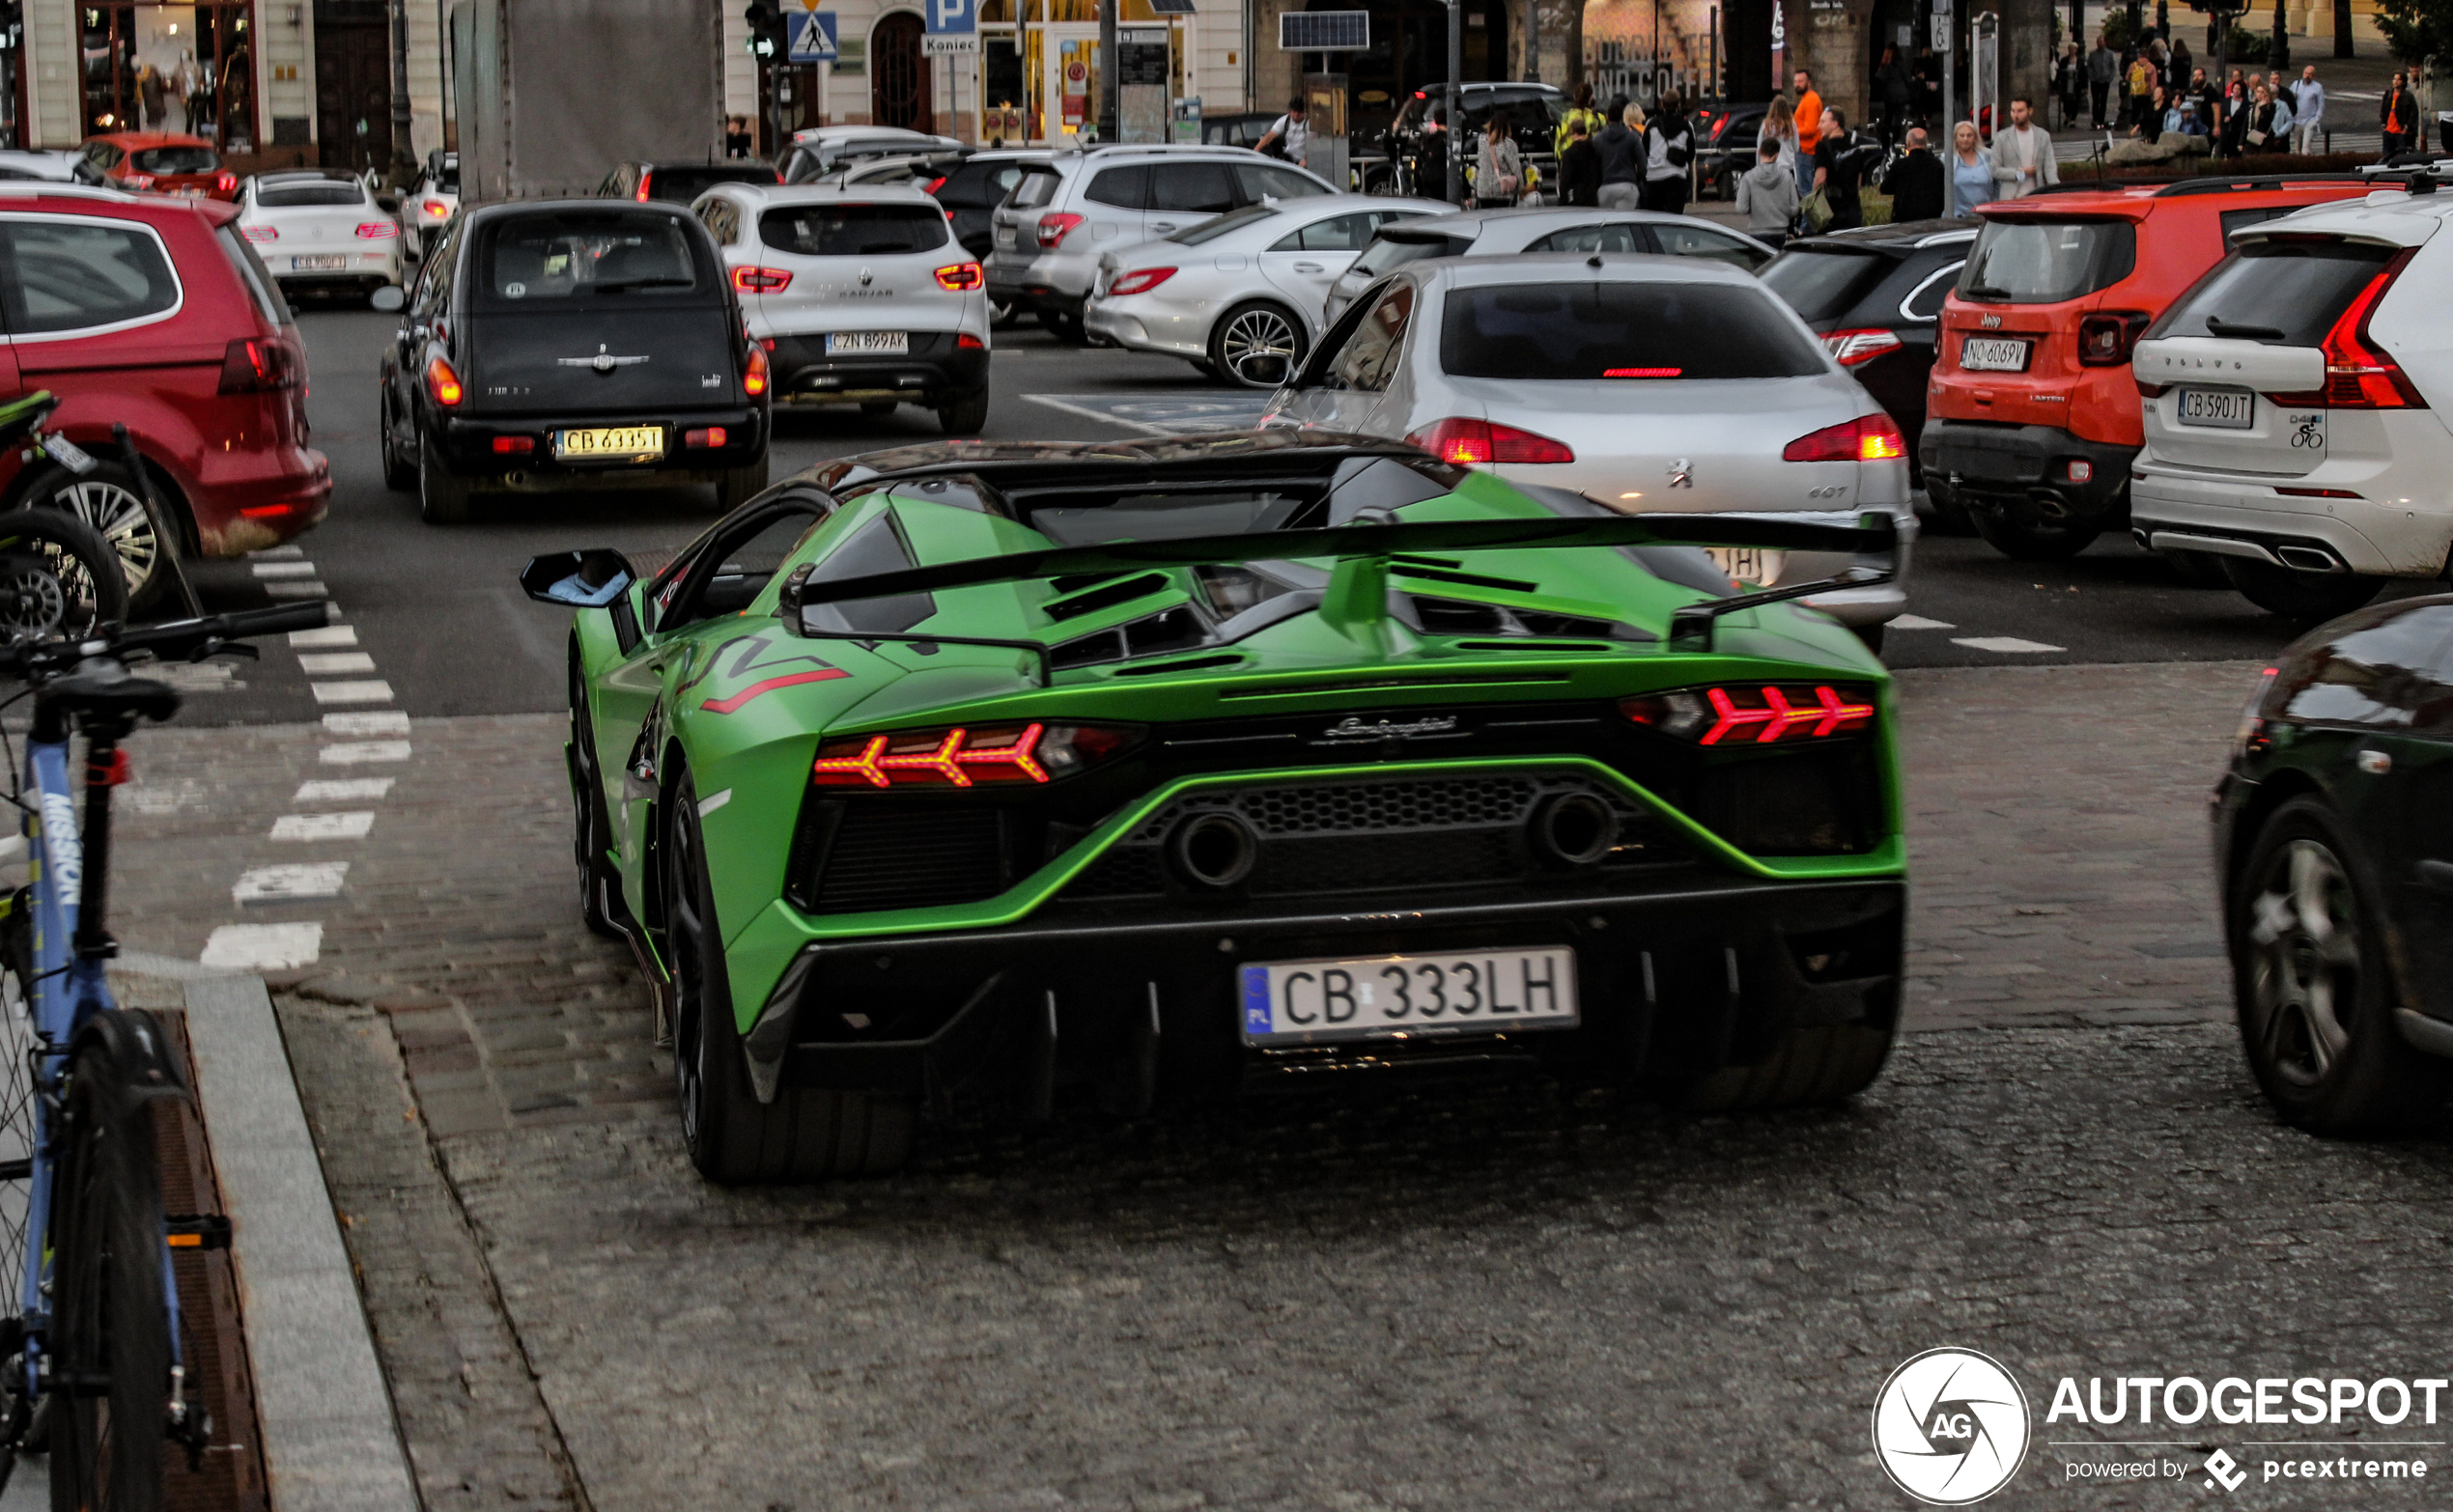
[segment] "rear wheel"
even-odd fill
[[[708,1179],[724,1184],[781,1183],[889,1172],[908,1159],[915,1113],[910,1098],[896,1094],[784,1086],[768,1105],[759,1103],[747,1075],[703,849],[694,785],[686,772],[672,794],[662,854],[667,964],[672,976],[674,1056],[686,1143],[694,1165]]]
[[[608,938],[625,938],[613,916],[614,901],[619,896],[620,877],[607,855],[612,847],[610,823],[603,799],[603,780],[586,709],[585,685],[575,645],[570,659],[570,715],[569,761],[574,805],[574,848],[579,882],[579,914],[589,931]]]
[[[985,388],[957,397],[950,405],[936,411],[943,433],[950,436],[975,436],[984,426],[990,406],[990,394]]]
[[[1083,316],[1079,313],[1043,308],[1037,312],[1042,326],[1061,343],[1070,346],[1087,345],[1087,335]]]
[[[1972,508],[1967,513],[1978,536],[2013,560],[2041,561],[2068,559],[2083,551],[2101,534],[2101,525],[2072,521],[2050,521],[2024,511],[2016,518],[1991,509]]]
[[[417,478],[420,502],[420,518],[428,524],[453,524],[465,522],[470,517],[470,489],[467,481],[452,474],[431,440],[421,436],[419,465]]]
[[[2290,620],[2316,622],[2330,619],[2357,608],[2372,601],[2384,585],[2384,578],[2354,574],[2308,574],[2246,558],[2221,557],[2222,570],[2233,587],[2256,605]]]
[[[0,640],[67,638],[82,635],[103,621],[125,621],[127,611],[127,586],[117,553],[82,518],[51,509],[21,509],[0,514]]]
[[[1863,1090],[1878,1077],[1893,1040],[1892,1028],[1862,1023],[1799,1026],[1787,1032],[1767,1058],[1756,1065],[1725,1067],[1669,1091],[1666,1101],[1686,1112],[1704,1113],[1750,1111],[1836,1102]]]
[[[2213,553],[2185,550],[2165,550],[2160,552],[2184,583],[2191,587],[2229,588],[2232,581],[2223,568],[2223,558]]]
[[[55,1353],[50,1470],[51,1503],[56,1512],[150,1512],[161,1507],[163,1449],[168,1418],[171,1351],[164,1285],[164,1228],[151,1107],[110,1051],[108,1035],[86,1040],[71,1062],[64,1105],[60,1162],[51,1211],[56,1300],[51,1344]]]
[[[383,481],[386,489],[398,492],[409,491],[417,487],[418,473],[414,461],[403,454],[398,446],[388,395],[379,404],[379,444]]]
[[[26,490],[20,503],[67,514],[90,525],[112,549],[127,579],[129,612],[143,614],[161,601],[173,587],[164,553],[175,548],[176,536],[146,500],[142,484],[118,461],[99,461],[93,470],[80,477],[55,465],[44,468]]]
[[[1284,308],[1269,301],[1253,301],[1230,309],[1213,328],[1208,349],[1211,365],[1229,382],[1250,388],[1275,388],[1290,381],[1309,346],[1301,322]]]

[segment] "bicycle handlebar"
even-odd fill
[[[107,627],[80,639],[0,649],[0,673],[33,675],[37,681],[67,671],[90,656],[118,656],[136,651],[150,651],[167,659],[185,658],[217,643],[292,630],[321,628],[331,623],[329,600],[219,614],[133,628]]]

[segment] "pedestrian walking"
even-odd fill
[[[2294,151],[2302,156],[2314,154],[2321,137],[2326,108],[2326,89],[2318,77],[2316,65],[2304,66],[2300,80],[2294,87]]]
[[[1286,112],[1275,121],[1255,146],[1256,152],[1299,164],[1304,161],[1309,142],[1308,100],[1302,95],[1290,98]]]
[[[1674,93],[1662,98],[1648,122],[1645,130],[1647,163],[1642,208],[1676,215],[1684,211],[1691,182],[1687,166],[1692,159],[1693,140],[1690,123],[1684,118],[1681,98]]]
[[[2109,45],[2108,37],[2100,34],[2095,49],[2087,56],[2088,85],[2091,97],[2093,128],[2100,131],[2108,128],[2107,112],[2111,88],[2120,76],[2120,57]]]
[[[2130,62],[2127,74],[2129,102],[2126,117],[2128,124],[2134,129],[2146,119],[2157,71],[2152,60],[2141,50]]]
[[[1606,119],[1594,105],[1594,90],[1588,80],[1578,85],[1573,97],[1573,103],[1554,131],[1554,152],[1563,157],[1570,142],[1570,126],[1578,121],[1584,125],[1588,138],[1601,130],[1606,124]]]
[[[2243,151],[2251,102],[2245,80],[2236,69],[2225,86],[2221,105],[2222,118],[2218,139],[2221,155],[2227,158],[2240,156]]]
[[[727,118],[725,136],[725,156],[732,158],[748,158],[754,154],[754,139],[747,116],[736,115]]]
[[[1603,168],[1601,154],[1591,139],[1586,119],[1571,115],[1565,125],[1568,145],[1559,154],[1560,204],[1570,207],[1598,208]]]
[[[1886,145],[1900,141],[1910,99],[1910,83],[1907,70],[1896,47],[1885,46],[1875,72],[1875,82],[1881,111],[1881,134]]]
[[[1942,94],[1943,63],[1929,42],[1921,46],[1915,68],[1915,87],[1914,108],[1917,123],[1931,126],[1938,118]]]
[[[2414,150],[2418,120],[2417,106],[2409,90],[2407,73],[2398,71],[2393,74],[2390,85],[2381,100],[2382,161],[2389,162],[2398,154]]]
[[[2077,42],[2073,41],[2066,43],[2062,54],[2056,65],[2054,77],[2055,93],[2060,108],[2061,123],[2065,130],[2074,131],[2078,128],[2084,100],[2086,67]]]
[[[2031,102],[2022,97],[2010,101],[2011,126],[1994,136],[1993,153],[1997,175],[2004,185],[2001,198],[2020,198],[2058,182],[2057,165],[2050,135],[2033,122]],[[2153,129],[2159,132],[2161,124],[2158,116]]]
[[[1825,107],[1818,114],[1821,135],[1815,151],[1813,191],[1821,194],[1830,211],[1830,218],[1819,231],[1848,230],[1863,224],[1858,183],[1863,169],[1857,152],[1846,133],[1844,113],[1837,107]]]
[[[1963,215],[1977,206],[1991,202],[1996,194],[1995,169],[1990,154],[1982,147],[1973,123],[1960,122],[1954,127],[1950,169],[1956,212]]]
[[[1474,192],[1477,209],[1498,209],[1515,206],[1522,191],[1523,170],[1521,153],[1509,134],[1507,111],[1494,108],[1487,120],[1478,154]]]
[[[1644,118],[1640,105],[1621,102],[1618,117],[1593,140],[1602,167],[1597,203],[1605,209],[1629,210],[1639,209],[1645,165]]]
[[[1820,138],[1819,120],[1822,110],[1821,97],[1814,90],[1810,71],[1800,69],[1793,73],[1792,82],[1796,95],[1792,110],[1798,150],[1794,164],[1799,175],[1801,197],[1810,193],[1813,172],[1812,159]]]
[[[1941,217],[1944,213],[1943,170],[1941,162],[1929,149],[1929,135],[1923,127],[1911,127],[1905,135],[1905,152],[1892,167],[1883,184],[1892,197],[1892,219],[1896,224]]]
[[[1783,245],[1797,216],[1800,202],[1793,173],[1781,162],[1778,144],[1769,136],[1759,139],[1757,163],[1738,180],[1734,207],[1747,217],[1747,233],[1772,247]]]

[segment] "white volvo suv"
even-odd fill
[[[2423,174],[2403,187],[2310,209],[2236,231],[2233,251],[2169,309],[2136,345],[2131,368],[2142,398],[2145,443],[2133,470],[2130,518],[2138,542],[2157,550],[2200,552],[2218,560],[2236,588],[2260,606],[2294,619],[2327,619],[2368,602],[2389,578],[2443,578],[2453,539],[2453,200]]]
[[[906,402],[933,410],[947,435],[976,435],[989,407],[990,316],[982,266],[954,238],[945,207],[917,186],[727,183],[712,187],[691,206],[718,246],[752,337],[768,351],[775,404],[857,404],[869,417],[883,418]]]

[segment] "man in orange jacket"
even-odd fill
[[[2381,102],[2382,159],[2389,162],[2396,154],[2415,150],[2417,146],[2418,112],[2407,86],[2407,75],[2397,70]]]
[[[1811,144],[1819,139],[1819,126],[1823,103],[1815,90],[1808,70],[1801,69],[1795,71],[1793,81],[1797,98],[1793,113],[1800,144]]]

